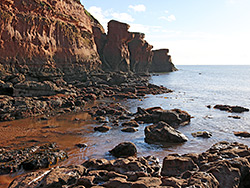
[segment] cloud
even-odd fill
[[[162,29],[162,27],[160,26],[144,25],[142,24],[130,24],[131,27],[130,27],[129,31],[134,32],[139,32],[147,34],[146,33],[148,34],[152,32],[158,31]]]
[[[126,13],[124,13],[116,12],[111,9],[105,10],[104,12],[101,7],[91,6],[91,7],[87,9],[104,27],[105,31],[106,30],[106,26],[108,21],[114,19],[118,21],[125,22],[132,22],[135,20],[130,14]]]
[[[170,22],[175,21],[176,21],[176,18],[173,14],[169,16],[168,17],[164,16],[159,17],[159,19],[166,20]]]
[[[146,9],[145,5],[141,4],[137,5],[132,6],[134,5],[129,5],[129,8],[135,11],[136,12],[145,12],[146,10]]]
[[[167,14],[170,12],[167,10],[163,11]]]
[[[108,22],[108,18],[106,17],[107,13],[107,12],[105,13],[100,7],[92,6],[87,10],[102,24]]]
[[[113,12],[115,13],[111,13],[112,18],[120,21],[131,22],[135,21],[134,20],[134,18],[130,15],[126,13],[121,13]]]

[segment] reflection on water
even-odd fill
[[[17,144],[25,146],[47,142],[56,142],[60,148],[66,150],[69,155],[69,159],[61,163],[62,165],[77,164],[81,164],[85,160],[89,158],[112,158],[107,152],[122,141],[130,141],[136,144],[139,156],[143,156],[154,155],[162,160],[168,153],[178,153],[203,152],[213,144],[219,141],[239,142],[250,145],[250,139],[237,137],[233,135],[233,131],[249,131],[250,123],[250,113],[248,112],[239,115],[242,119],[235,119],[227,117],[232,113],[207,108],[206,105],[224,104],[235,105],[240,105],[249,108],[250,76],[245,69],[250,70],[250,67],[235,71],[234,67],[221,69],[217,67],[187,67],[183,66],[180,71],[168,74],[164,74],[152,77],[152,82],[172,89],[176,92],[154,96],[150,95],[140,100],[131,100],[121,101],[122,105],[126,106],[130,111],[135,112],[138,106],[145,108],[159,106],[165,109],[179,108],[185,110],[193,116],[190,124],[178,129],[189,138],[189,141],[183,144],[172,144],[160,145],[148,144],[144,142],[144,128],[147,124],[141,125],[138,132],[134,133],[129,133],[121,132],[121,127],[113,127],[109,132],[105,133],[94,132],[93,128],[97,125],[87,113],[67,114],[49,118],[49,121],[39,121],[36,118],[0,123],[0,146],[8,146],[12,144]],[[212,137],[208,139],[198,138],[192,138],[191,132],[208,131],[212,133]],[[12,178],[8,176],[0,176],[0,182],[8,182]],[[79,143],[85,143],[89,146],[85,148],[78,148],[74,145]],[[231,75],[238,73],[236,77]]]

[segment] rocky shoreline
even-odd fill
[[[128,24],[112,20],[108,24],[107,34],[100,24],[84,7],[78,0],[63,0],[59,1],[45,0],[24,0],[20,1],[8,0],[3,0],[0,5],[0,122],[17,120],[34,117],[38,120],[48,120],[50,116],[72,112],[87,112],[96,123],[92,130],[107,135],[111,129],[116,128],[120,131],[135,135],[142,124],[150,124],[144,127],[145,141],[150,144],[165,143],[183,143],[189,140],[178,128],[189,124],[192,117],[189,113],[179,109],[163,109],[157,106],[145,109],[138,107],[137,112],[132,113],[119,103],[118,100],[141,99],[147,95],[155,95],[172,92],[169,88],[149,83],[150,76],[148,72],[169,72],[177,70],[173,64],[168,49],[153,50],[153,46],[145,40],[145,34],[137,32],[130,32]],[[175,188],[190,187],[222,187],[229,188],[233,187],[246,188],[250,187],[250,149],[245,145],[238,143],[221,142],[214,145],[208,150],[202,153],[180,155],[176,154],[167,155],[161,163],[155,156],[137,156],[137,149],[134,143],[128,142],[122,142],[109,151],[112,160],[94,158],[82,161],[82,165],[56,166],[59,162],[67,158],[67,153],[59,148],[53,143],[44,144],[32,139],[28,141],[32,146],[27,146],[27,139],[19,145],[14,131],[12,146],[0,146],[0,175],[16,172],[26,173],[15,178],[9,186],[10,188],[33,187],[68,187],[85,188],[92,187],[133,187],[171,187]],[[37,131],[26,129],[36,136],[40,134],[50,140],[47,133],[56,133],[58,137],[69,134],[75,135],[79,134],[78,130],[69,131],[47,130],[57,128],[51,125],[42,127]],[[217,105],[213,108],[233,113],[241,113],[250,110],[239,106]],[[204,131],[191,134],[195,137],[210,138],[212,133]],[[113,102],[99,103],[89,108],[88,103],[101,99],[108,99]],[[250,132],[235,132],[235,136],[250,137]],[[85,143],[81,142],[73,145],[78,148],[89,148]],[[9,131],[13,131],[11,125],[5,125]],[[240,116],[229,116],[238,120]],[[20,136],[24,138],[29,134]],[[81,121],[76,118],[75,122]]]
[[[121,151],[129,155],[124,158],[118,158],[113,160],[99,159],[90,159],[86,161],[81,165],[64,167],[65,166],[29,173],[16,179],[10,184],[9,188],[20,187],[75,187],[79,188],[88,187],[137,187],[171,187],[175,188],[188,187],[224,187],[228,188],[233,187],[246,188],[250,186],[250,149],[245,145],[237,143],[220,142],[214,145],[207,151],[199,154],[187,154],[183,155],[173,154],[166,156],[163,161],[162,167],[154,156],[140,157],[135,157],[136,149],[132,143],[123,143],[115,148],[110,152],[118,157]]]
[[[75,111],[73,112],[84,110],[84,107],[87,102],[102,98],[121,99],[137,99],[146,95],[147,94],[158,94],[167,93],[172,91],[162,86],[153,85],[148,82],[150,77],[149,75],[139,75],[131,73],[117,72],[111,72],[107,73],[103,72],[95,72],[86,76],[86,82],[77,81],[65,84],[60,87],[48,87],[54,83],[49,81],[43,82],[27,81],[20,84],[18,91],[21,96],[0,95],[0,121],[7,121],[42,115],[50,115]],[[50,94],[49,96],[44,96],[40,91]],[[17,92],[15,88],[13,88],[15,92]],[[55,94],[51,95],[50,92]],[[47,84],[47,87],[43,86]]]
[[[137,157],[137,151],[136,146],[132,143],[122,143],[109,151],[116,159],[111,160],[94,158],[86,160],[82,165],[58,166],[46,170],[42,170],[56,164],[61,160],[65,160],[67,157],[66,151],[58,150],[54,144],[50,144],[12,150],[7,147],[2,147],[0,152],[1,158],[1,174],[7,174],[24,170],[39,170],[20,176],[14,180],[8,187],[107,187],[188,187],[192,186],[205,187],[220,187],[226,185],[226,187],[239,187],[244,188],[250,185],[249,179],[250,173],[250,149],[245,145],[238,143],[221,142],[214,145],[208,150],[200,154],[195,153],[182,155],[176,154],[167,155],[161,163],[156,157],[152,156]],[[133,82],[125,82],[120,85],[110,84],[108,92],[118,92],[108,97],[116,101],[107,103],[100,103],[90,108],[86,108],[82,107],[82,110],[89,113],[99,126],[94,127],[94,131],[107,132],[114,127],[118,127],[123,131],[132,133],[136,132],[138,127],[145,123],[152,124],[145,127],[145,142],[150,144],[159,143],[174,143],[185,142],[188,140],[186,136],[177,130],[179,126],[185,126],[189,124],[191,120],[191,115],[186,112],[179,109],[165,110],[160,107],[153,107],[145,109],[138,107],[137,112],[133,114],[115,100],[119,99],[133,99],[132,95],[137,99],[147,94],[154,94],[171,91],[163,87],[156,86],[152,84],[148,88],[148,76],[138,85],[138,79]],[[122,89],[124,83],[127,89],[129,84],[134,91],[122,94]],[[193,136],[209,138],[209,133],[203,132],[197,132]],[[75,145],[80,148],[89,147],[84,143],[80,143]],[[87,100],[102,99],[98,94],[90,93],[96,97]],[[238,136],[248,136],[246,133],[234,132]],[[145,93],[136,91],[136,87],[143,89]],[[61,113],[57,111],[52,111],[55,115]],[[47,120],[45,115],[41,119]],[[236,107],[242,109],[247,109],[242,107]],[[103,92],[108,91],[103,88]],[[116,96],[122,95],[122,98]],[[81,121],[76,118],[75,121]],[[118,73],[122,75],[125,73]]]

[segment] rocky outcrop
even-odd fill
[[[144,40],[144,34],[140,33],[133,33],[128,31],[130,25],[113,20],[108,23],[108,31],[107,35],[98,21],[81,5],[80,1],[72,0],[52,1],[54,0],[37,0],[33,1],[29,0],[16,1],[12,0],[4,0],[0,6],[0,82],[1,94],[13,95],[13,89],[17,83],[28,81],[34,81],[38,82],[51,81],[60,86],[65,85],[65,82],[80,81],[86,81],[88,72],[98,69],[102,60],[104,70],[111,71],[119,71],[141,73],[147,73],[153,57],[152,46]],[[170,71],[166,69],[160,69],[164,71]],[[18,90],[17,93],[22,91]],[[155,52],[155,58],[157,53]]]
[[[0,148],[0,175],[16,172],[22,169],[27,170],[35,170],[43,168],[47,168],[58,163],[59,161],[64,160],[67,158],[67,154],[63,151],[58,149],[54,143],[50,144],[47,144],[39,146],[33,146],[28,148],[16,149],[12,150],[8,149]]]
[[[170,72],[175,71],[177,70],[172,62],[171,57],[172,56],[168,55],[169,51],[169,49],[160,49],[158,50],[153,50],[153,54],[152,63],[149,70],[151,72]]]
[[[145,123],[156,123],[161,121],[165,122],[173,127],[177,127],[181,125],[188,125],[191,119],[191,115],[186,112],[179,109],[165,110],[164,110],[160,107],[154,107],[146,109],[145,109],[138,107],[137,114],[137,115],[135,118],[136,121],[142,121]]]
[[[229,112],[238,113],[248,112],[249,110],[249,109],[244,107],[238,106],[223,105],[215,105],[214,108],[217,109],[222,110],[220,111],[225,111]]]
[[[139,73],[148,73],[150,65],[151,65],[153,52],[152,51],[153,46],[147,43],[148,42],[144,40],[145,34],[141,33],[134,33],[135,36],[133,40],[128,44],[130,53],[130,69],[132,72]]]
[[[94,40],[91,21],[82,4],[74,0],[64,0],[60,1],[46,0],[37,0],[33,1],[27,0],[18,1],[10,0],[5,0],[1,2],[0,9],[0,62],[4,67],[7,74],[3,75],[5,80],[7,75],[15,75],[19,74],[34,78],[41,77],[36,73],[44,72],[51,77],[63,76],[67,78],[83,73],[87,70],[95,69],[101,64]],[[59,72],[53,71],[58,68]]]
[[[168,49],[164,49],[152,51],[153,46],[148,43],[145,39],[145,34],[137,32],[129,32],[128,30],[130,26],[128,24],[119,22],[112,19],[108,24],[108,33],[106,36],[102,28],[94,24],[93,29],[97,46],[98,51],[103,63],[103,69],[105,70],[130,72],[129,71],[136,73],[144,74],[149,72],[168,72],[177,70],[171,61],[171,56],[168,55]]]
[[[114,20],[110,20],[108,24],[108,30],[107,41],[104,47],[103,52],[103,67],[105,70],[130,72],[130,53],[128,47],[128,42],[129,42],[134,38],[134,34],[129,32],[128,30],[130,26],[128,24],[122,23]]]

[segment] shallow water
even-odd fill
[[[36,144],[38,143],[33,141],[46,142],[56,142],[59,147],[67,151],[69,155],[69,159],[61,163],[62,165],[77,164],[81,164],[85,160],[89,158],[112,158],[107,152],[122,141],[130,141],[136,144],[139,156],[143,156],[154,155],[162,160],[168,153],[178,153],[203,152],[213,144],[219,141],[240,142],[250,146],[250,138],[244,138],[233,136],[233,131],[249,131],[250,123],[250,112],[239,114],[235,114],[207,108],[206,105],[225,104],[243,106],[249,108],[250,92],[250,66],[179,66],[179,71],[156,76],[152,76],[151,82],[159,85],[163,85],[170,89],[174,90],[174,92],[155,96],[149,95],[142,99],[121,101],[122,105],[126,106],[130,111],[135,112],[138,106],[145,108],[149,107],[160,106],[165,109],[179,108],[188,112],[193,116],[189,125],[179,128],[190,140],[183,144],[176,144],[160,145],[148,144],[144,142],[144,128],[147,124],[141,125],[138,132],[134,133],[127,133],[121,132],[121,127],[113,127],[109,132],[105,133],[94,132],[93,128],[97,125],[87,113],[65,114],[50,118],[48,121],[38,121],[37,118],[32,118],[10,122],[6,122],[0,123],[0,146],[4,146],[21,143],[25,146]],[[192,137],[191,132],[208,131],[212,133],[212,137],[208,139]],[[14,177],[6,176],[0,176],[0,182],[9,181]],[[89,147],[81,149],[74,146],[78,143],[86,143]],[[239,115],[241,119],[228,118],[229,115]],[[81,120],[75,122],[75,117]],[[47,126],[54,126],[51,128],[44,128]]]

